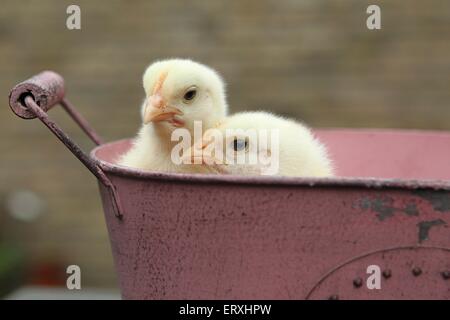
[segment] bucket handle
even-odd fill
[[[18,116],[24,119],[32,119],[37,117],[87,168],[107,189],[110,193],[113,201],[114,210],[116,217],[122,218],[123,212],[116,189],[99,165],[74,142],[69,137],[59,126],[48,117],[47,111],[57,104],[60,104],[69,115],[95,144],[99,145],[103,143],[101,138],[89,124],[65,97],[64,80],[59,74],[51,71],[44,71],[25,81],[16,85],[11,91],[9,97],[9,104],[13,112]]]

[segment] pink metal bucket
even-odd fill
[[[64,97],[63,79],[55,73],[45,72],[16,86],[10,93],[10,106],[15,113],[24,118],[38,117],[87,167],[98,179],[117,272],[123,298],[130,299],[450,299],[450,132],[438,132],[375,130],[317,130],[317,134],[328,147],[336,164],[339,178],[319,179],[173,174],[139,171],[118,166],[113,161],[130,147],[130,139],[104,144]],[[57,103],[61,104],[98,146],[88,155],[69,139],[59,127],[49,119],[46,112]],[[370,287],[374,277],[379,278],[379,288]]]

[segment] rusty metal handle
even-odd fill
[[[117,217],[122,218],[122,210],[118,196],[115,187],[94,160],[87,154],[74,142],[69,137],[59,126],[48,117],[47,111],[59,103],[96,145],[100,145],[102,140],[88,123],[64,97],[64,79],[58,74],[51,71],[45,71],[15,86],[11,91],[9,97],[9,103],[12,110],[16,115],[22,118],[27,119],[39,118],[60,141],[73,153],[110,192],[113,200],[114,210]]]
[[[49,71],[45,71],[23,82],[16,85],[10,92],[9,101],[10,106],[14,113],[20,117],[26,119],[31,119],[36,117],[25,105],[25,98],[29,96],[33,97],[34,101],[39,105],[42,110],[46,112],[63,99],[65,91],[63,78],[59,74]]]
[[[9,102],[12,111],[18,116],[25,119],[32,119],[37,117],[25,104],[25,98],[29,96],[32,97],[36,104],[45,112],[49,111],[52,107],[59,103],[71,117],[96,145],[102,144],[102,140],[99,136],[83,117],[64,96],[65,94],[64,79],[57,73],[50,71],[44,71],[23,82],[18,84],[10,91]]]

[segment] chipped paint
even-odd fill
[[[419,230],[418,234],[419,238],[419,243],[429,239],[429,231],[432,227],[442,225],[446,225],[447,223],[441,219],[436,219],[438,220],[423,221],[417,224]]]
[[[412,193],[426,200],[433,206],[434,210],[441,212],[450,212],[450,193],[446,191],[424,190],[416,190]]]
[[[365,197],[357,201],[356,207],[365,210],[369,210],[377,213],[377,218],[381,221],[394,216],[397,212],[406,214],[408,216],[419,216],[419,211],[415,203],[408,203],[403,207],[397,207],[393,205],[394,201],[393,197],[386,196],[373,198]]]

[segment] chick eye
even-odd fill
[[[197,89],[194,87],[190,88],[184,93],[183,99],[185,102],[189,102],[193,100],[196,97],[197,93]]]
[[[237,152],[245,150],[247,151],[248,149],[248,140],[246,139],[235,138],[232,143],[234,152]]]

